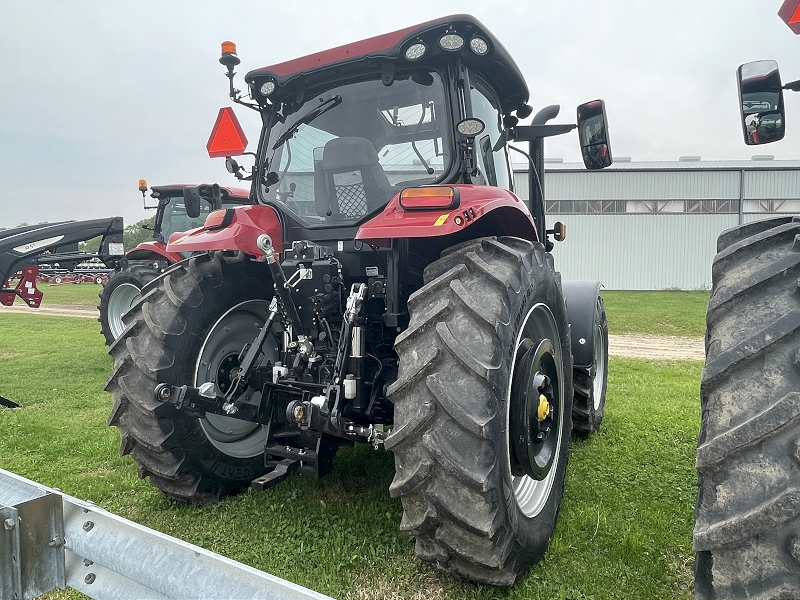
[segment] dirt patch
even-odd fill
[[[704,360],[705,356],[703,338],[691,338],[670,336],[638,335],[609,335],[609,355],[632,358],[652,359]]]
[[[8,307],[0,304],[0,314],[7,313],[25,314],[23,313],[53,316],[67,316],[98,319],[99,314],[96,307],[84,305],[68,305],[52,304],[44,305],[39,308],[31,308],[24,305],[15,303],[15,305]]]

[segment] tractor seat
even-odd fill
[[[315,199],[317,213],[334,221],[355,221],[386,204],[395,192],[378,161],[377,154],[371,142],[367,138],[353,137],[341,137],[329,141],[324,145],[322,161],[315,161]]]

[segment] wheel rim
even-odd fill
[[[268,302],[261,300],[252,300],[238,304],[221,316],[208,333],[202,347],[196,364],[194,385],[198,386],[209,381],[214,381],[216,394],[221,395],[228,390],[239,364],[238,356],[244,345],[252,342],[260,328],[266,320],[269,310]],[[263,453],[267,435],[267,427],[254,423],[224,416],[207,414],[205,419],[200,419],[200,425],[209,441],[224,454],[237,458],[249,458]],[[278,357],[277,347],[268,343],[264,346],[265,360],[276,361]],[[256,404],[261,400],[261,392],[249,389],[245,393],[246,402]]]
[[[559,465],[559,458],[562,441],[562,425],[564,409],[564,398],[562,368],[562,353],[558,328],[551,311],[545,304],[535,304],[527,314],[515,343],[516,350],[511,371],[513,375],[508,392],[506,421],[509,425],[508,447],[509,469],[514,499],[521,512],[528,518],[536,517],[546,505]],[[531,392],[546,396],[550,414],[541,420],[539,410],[533,411]],[[530,462],[525,469],[526,456],[518,456],[522,453],[519,436],[521,428],[534,439],[522,440],[528,447],[527,457]],[[535,436],[543,433],[545,438],[537,440]]]
[[[107,316],[109,328],[114,338],[118,338],[125,328],[122,317],[129,309],[141,299],[141,291],[137,286],[131,283],[120,283],[112,292],[108,303]]]
[[[599,410],[602,401],[603,391],[603,386],[606,376],[606,367],[607,363],[606,354],[605,339],[602,326],[597,324],[594,335],[594,358],[595,370],[593,380],[593,403],[595,411]]]

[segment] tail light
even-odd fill
[[[459,194],[457,188],[445,186],[431,186],[429,187],[407,188],[401,192],[399,202],[402,208],[406,210],[446,210],[453,209],[459,206]]]

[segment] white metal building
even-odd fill
[[[582,164],[546,160],[545,191],[548,228],[557,220],[566,223],[567,241],[557,243],[553,251],[557,266],[565,279],[599,279],[607,289],[634,290],[689,289],[709,289],[711,285],[711,264],[716,252],[716,239],[720,232],[738,224],[786,213],[800,214],[800,161],[773,160],[768,156],[755,156],[749,161],[700,161],[698,157],[684,157],[674,162],[632,162],[619,159],[610,167],[601,171],[587,171]],[[515,166],[515,192],[522,198],[528,198],[528,172]]]

